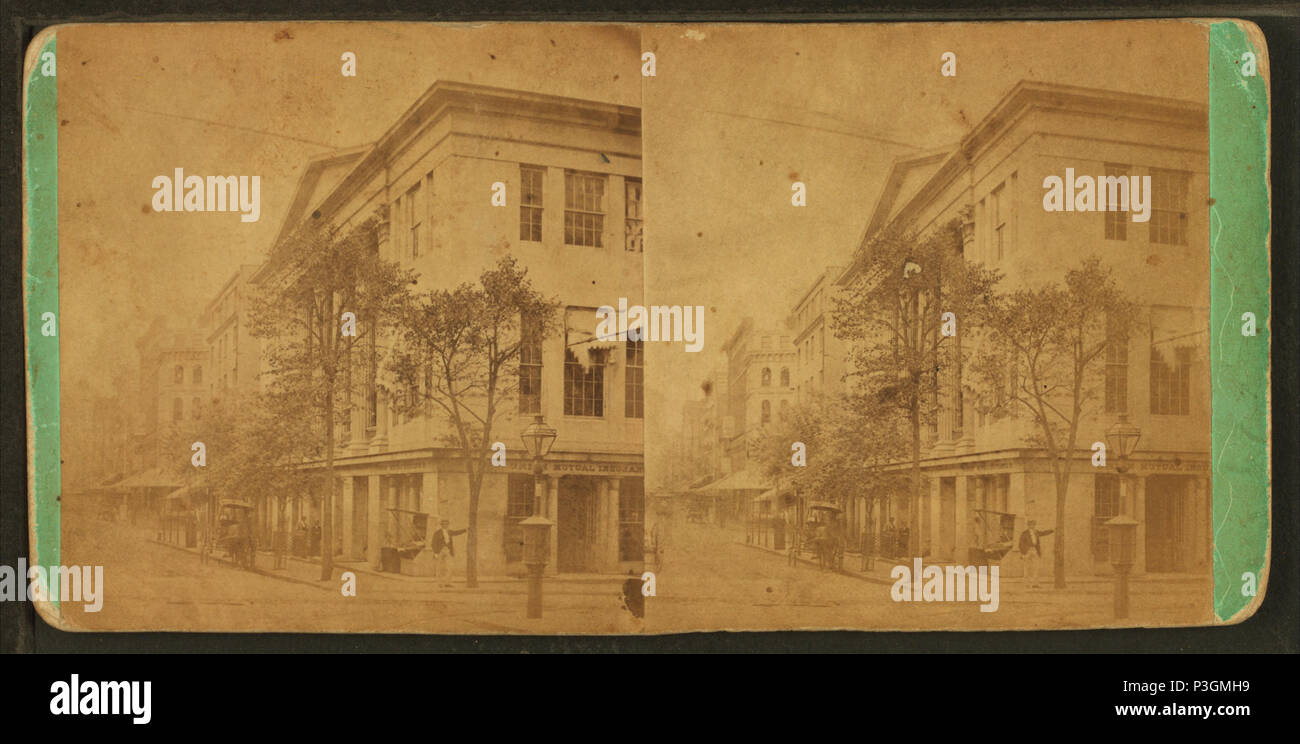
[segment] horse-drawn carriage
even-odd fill
[[[210,540],[212,546],[224,550],[227,558],[237,566],[251,570],[255,567],[255,552],[254,509],[252,505],[241,501],[231,500],[222,500]]]
[[[847,540],[843,518],[843,509],[828,502],[810,502],[804,511],[805,519],[801,527],[800,549],[809,551],[817,557],[819,566],[823,569],[842,569]]]

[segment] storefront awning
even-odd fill
[[[566,347],[578,358],[579,362],[585,364],[588,355],[597,351],[616,348],[621,343],[617,333],[598,336],[596,332],[599,321],[594,310],[587,308],[568,308],[565,314]]]

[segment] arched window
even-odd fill
[[[173,421],[181,421],[183,418],[183,400],[180,398],[175,398],[173,402]]]
[[[191,415],[194,420],[199,420],[201,417],[201,401],[199,397],[192,398]]]
[[[761,375],[761,386],[770,386],[771,384],[772,374],[770,368],[763,368]]]
[[[789,404],[787,400],[781,400],[779,406],[779,418],[785,421],[788,415]]]
[[[174,369],[174,380],[175,384],[183,384],[184,380],[184,369],[183,365],[176,365]]]
[[[198,384],[202,383],[202,366],[195,366],[193,370],[192,379],[193,383]]]
[[[780,375],[780,385],[785,388],[788,388],[790,385],[790,373],[788,368],[782,368]]]
[[[761,424],[767,425],[771,419],[771,400],[763,400],[761,404]]]

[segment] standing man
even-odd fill
[[[455,556],[453,538],[457,535],[464,534],[467,530],[463,529],[457,530],[449,529],[450,520],[443,518],[440,522],[440,527],[432,536],[431,548],[437,561],[437,576],[440,586],[451,587],[452,563]]]
[[[1026,584],[1031,588],[1038,588],[1038,567],[1041,557],[1041,543],[1040,538],[1053,533],[1055,529],[1041,530],[1036,530],[1036,520],[1029,520],[1026,530],[1022,532],[1019,541],[1019,547],[1022,557],[1022,563],[1024,567]]]

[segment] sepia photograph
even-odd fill
[[[1164,22],[651,27],[644,42],[662,61],[644,96],[646,171],[651,184],[646,259],[647,294],[707,307],[708,344],[695,356],[652,347],[646,434],[651,530],[659,593],[647,613],[647,630],[895,629],[968,630],[1213,624],[1210,434],[1207,24]]]
[[[60,235],[63,563],[103,566],[106,595],[96,612],[64,612],[60,625],[79,630],[273,631],[443,633],[634,633],[642,629],[644,356],[641,344],[596,336],[595,308],[641,299],[643,287],[641,110],[637,31],[614,26],[246,25],[80,26],[60,30]]]
[[[1163,20],[934,24],[115,24],[58,28],[58,560],[47,578],[45,617],[62,630],[641,635],[715,631],[1052,630],[1213,625],[1228,620],[1216,591],[1255,607],[1268,578],[1261,570],[1216,577],[1216,523],[1228,503],[1215,487],[1211,309],[1215,199],[1211,198],[1211,22]],[[1233,59],[1243,77],[1267,70],[1266,54]],[[1240,337],[1267,330],[1267,314],[1245,313]],[[1242,429],[1239,459],[1268,446]]]

